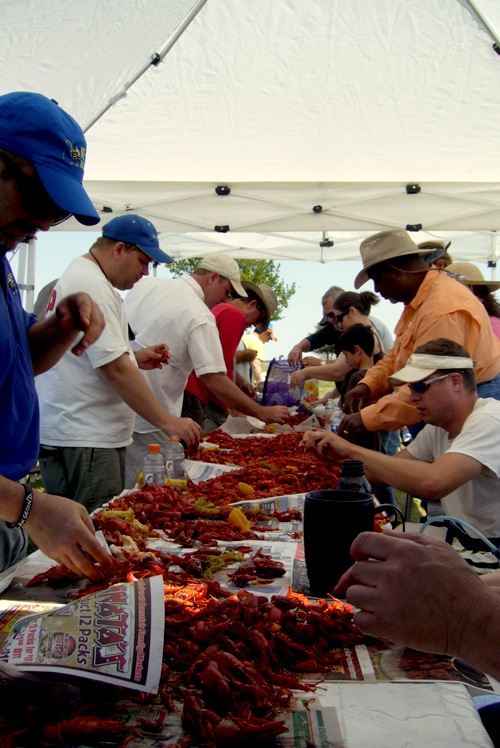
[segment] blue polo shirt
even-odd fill
[[[22,306],[18,287],[8,261],[0,247],[0,475],[13,480],[18,480],[26,476],[29,470],[35,465],[38,458],[39,440],[39,411],[32,364],[28,342],[27,331],[37,320],[36,315],[26,313]]]

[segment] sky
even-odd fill
[[[362,267],[361,262],[349,261],[339,261],[323,264],[314,262],[294,261],[279,261],[282,280],[288,285],[296,283],[296,293],[290,300],[282,320],[274,323],[273,328],[278,341],[265,344],[266,359],[287,355],[291,348],[303,338],[313,332],[322,316],[321,299],[324,292],[332,285],[338,285],[346,290],[354,290],[354,279]],[[90,232],[58,232],[39,234],[37,241],[35,273],[35,297],[45,284],[60,275],[74,258],[85,253],[99,234]],[[380,303],[372,308],[372,313],[384,322],[392,332],[402,311],[402,304],[393,304],[381,298]],[[18,254],[10,259],[15,274],[19,279]],[[167,268],[158,268],[158,275],[170,277]],[[486,266],[478,263],[484,277],[490,277]],[[362,289],[373,291],[373,284],[369,281]],[[167,252],[169,246],[164,246]]]

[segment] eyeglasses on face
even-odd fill
[[[428,380],[426,380],[408,384],[411,390],[417,394],[421,394],[425,393],[432,384],[438,381],[443,380],[450,376],[451,372]]]
[[[24,173],[15,161],[3,153],[0,153],[0,157],[5,163],[8,169],[16,182],[22,204],[29,217],[35,220],[41,220],[52,219],[53,226],[61,223],[71,217],[72,214],[65,211],[61,208],[51,199],[38,176],[31,177]]]
[[[349,310],[346,311],[341,313],[337,315],[336,315],[332,312],[326,314],[327,318],[335,323],[340,324],[343,320],[346,315],[349,314]]]

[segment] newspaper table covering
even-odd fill
[[[478,748],[492,748],[492,744],[484,729],[467,690],[461,683],[366,684],[352,683],[340,684],[328,683],[318,688],[319,696],[306,698],[301,694],[296,694],[287,713],[279,716],[284,720],[288,731],[271,742],[277,748],[373,748],[378,745],[387,748],[401,748],[403,733],[405,748],[419,748],[428,743],[435,748],[453,748],[464,744]],[[182,732],[179,715],[171,712],[166,717],[160,734],[147,736],[140,740],[133,740],[127,744],[131,748],[164,748],[177,743]],[[136,724],[138,716],[154,724],[158,714],[158,707],[137,705],[127,702],[122,705],[131,725]]]
[[[164,629],[163,579],[160,575],[133,582],[118,584],[86,596],[64,606],[53,606],[52,610],[40,613],[38,609],[26,617],[26,603],[21,606],[0,601],[0,663],[32,672],[46,672],[80,676],[155,694],[158,689],[161,669]],[[19,607],[23,608],[23,617],[19,618]]]

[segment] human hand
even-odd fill
[[[202,430],[199,424],[190,418],[180,418],[172,417],[169,422],[168,430],[168,434],[175,434],[184,442],[189,449],[196,449],[198,446],[202,438]]]
[[[25,527],[35,544],[47,555],[59,563],[65,565],[76,573],[97,581],[102,580],[102,573],[95,563],[106,569],[110,564],[110,556],[95,537],[95,530],[91,519],[84,506],[70,499],[34,490],[32,508]]]
[[[344,416],[337,430],[337,434],[350,441],[354,442],[357,434],[365,430],[361,416],[359,413],[352,413],[352,414]]]
[[[288,355],[288,362],[293,365],[296,365],[301,362],[302,354],[302,349],[298,346],[294,346],[290,351]]]
[[[364,634],[386,638],[397,644],[403,644],[423,651],[464,656],[481,647],[481,634],[484,623],[491,615],[492,609],[499,605],[498,596],[487,587],[450,545],[419,534],[385,533],[362,532],[351,545],[351,555],[357,561],[341,578],[333,592],[340,594],[346,593],[347,601],[361,610],[354,614],[354,623]]]
[[[290,389],[301,387],[303,383],[307,378],[307,374],[306,374],[304,369],[293,372],[290,377]]]
[[[257,350],[250,348],[246,348],[236,353],[236,358],[238,363],[243,362],[252,362],[256,358],[257,354]]]
[[[349,458],[349,443],[332,432],[325,430],[313,430],[304,432],[300,445],[301,447],[308,448],[316,452],[318,456],[328,462],[337,462],[345,458]]]
[[[156,368],[161,369],[164,364],[168,364],[170,357],[170,352],[169,347],[165,344],[157,344],[134,352],[139,369],[147,370],[151,370]]]
[[[257,398],[257,393],[254,387],[248,381],[243,378],[240,379],[242,380],[238,380],[237,385],[247,396],[254,400]]]
[[[366,384],[360,383],[347,393],[344,399],[344,411],[347,413],[355,413],[363,408],[368,403],[370,396],[370,389]]]
[[[60,328],[68,332],[74,330],[75,334],[79,331],[84,331],[83,335],[71,350],[74,355],[81,356],[87,348],[99,338],[105,326],[104,316],[98,304],[87,293],[79,292],[64,297],[56,307],[55,314]]]
[[[302,358],[302,363],[304,367],[313,366],[318,366],[322,364],[322,359],[314,356],[307,356]]]
[[[273,423],[284,424],[289,420],[290,414],[289,410],[287,406],[276,405],[274,406],[261,406],[259,414],[260,419],[267,423]]]

